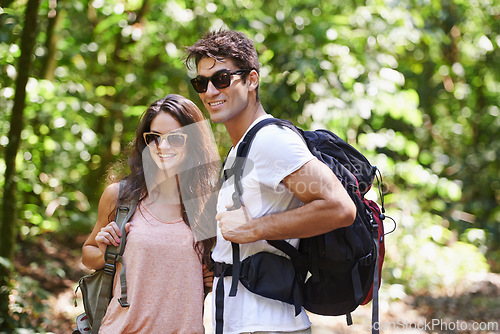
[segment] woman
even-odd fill
[[[104,255],[107,245],[117,245],[120,241],[120,232],[114,220],[118,203],[138,199],[139,203],[134,215],[126,225],[127,239],[123,258],[126,266],[129,308],[122,308],[116,299],[120,297],[120,280],[115,276],[113,298],[107,308],[99,333],[203,333],[203,285],[211,287],[212,276],[207,268],[215,234],[213,220],[215,215],[207,212],[209,200],[216,179],[218,155],[208,125],[198,107],[190,100],[178,95],[169,95],[151,104],[142,116],[137,130],[132,153],[129,159],[130,174],[124,177],[125,182],[119,199],[119,182],[109,185],[103,193],[99,203],[97,223],[83,247],[82,263],[90,269],[104,268]],[[119,265],[116,276],[121,272]]]

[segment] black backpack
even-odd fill
[[[233,266],[224,264],[216,264],[215,276],[233,276],[233,282],[229,296],[236,295],[236,288],[238,280],[249,290],[260,295],[290,303],[295,305],[296,315],[300,312],[300,306],[313,313],[330,316],[346,315],[348,325],[352,324],[351,313],[360,305],[366,304],[373,299],[372,312],[372,332],[378,332],[378,292],[380,285],[381,271],[385,253],[383,220],[385,219],[384,211],[381,174],[361,153],[333,133],[327,130],[306,131],[294,126],[291,122],[274,118],[268,118],[261,121],[249,130],[238,147],[237,158],[232,168],[225,171],[225,179],[235,175],[234,209],[241,206],[240,198],[243,193],[241,181],[245,161],[256,133],[263,127],[271,124],[292,129],[303,138],[312,154],[329,167],[334,173],[347,191],[357,208],[357,214],[353,224],[315,237],[301,239],[298,250],[284,240],[267,240],[270,244],[290,256],[291,261],[284,261],[282,257],[266,252],[258,253],[240,262],[239,257],[239,246],[233,243]],[[382,209],[374,202],[364,198],[374,180],[380,176],[379,187]],[[283,276],[283,272],[294,272],[295,277],[282,279],[276,286],[276,275]],[[216,330],[221,331],[222,311],[216,310]],[[218,297],[216,289],[216,308],[220,305],[222,296]]]

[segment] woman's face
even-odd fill
[[[154,136],[152,137],[157,139],[152,141],[148,144],[152,158],[160,170],[169,171],[176,167],[179,167],[184,160],[186,155],[186,146],[188,138],[184,136],[174,136],[169,139],[167,135],[182,134],[184,133],[181,125],[177,120],[168,113],[164,112],[160,112],[153,120],[150,127],[151,128],[150,132],[159,135],[164,135],[160,138]],[[179,147],[179,140],[181,143],[184,138],[184,145]]]

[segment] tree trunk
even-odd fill
[[[110,117],[100,116],[96,126],[96,133],[98,137],[107,138],[103,144],[102,149],[99,153],[101,160],[100,166],[96,169],[90,171],[86,178],[87,191],[89,202],[96,203],[102,194],[102,184],[107,172],[113,164],[123,145],[123,132],[117,132],[113,126],[111,127],[105,122],[109,122]],[[116,79],[123,71],[123,66],[130,66],[127,62],[118,56],[125,46],[137,42],[133,40],[124,43],[120,32],[115,37],[115,45],[113,53],[111,57],[113,60],[108,70],[110,80],[106,85],[116,87]],[[124,116],[122,109],[116,107],[119,103],[121,98],[119,92],[107,101],[103,103],[110,112],[113,123],[119,122],[123,122]],[[129,24],[141,23],[149,9],[149,0],[144,0],[140,9],[137,10],[135,20]],[[112,146],[115,141],[121,145],[117,148]],[[111,131],[111,136],[105,135]]]
[[[23,128],[25,102],[26,96],[26,86],[32,61],[33,48],[36,42],[38,10],[40,4],[40,0],[28,0],[25,15],[25,23],[23,29],[20,48],[21,52],[18,63],[14,102],[10,123],[10,129],[8,137],[9,141],[5,151],[5,162],[6,163],[2,213],[2,218],[0,222],[0,256],[3,261],[0,262],[0,315],[0,332],[5,330],[9,332],[9,326],[13,326],[8,321],[9,307],[10,281],[14,244],[16,236],[17,219],[16,208],[16,170],[15,161],[20,142],[20,135]]]
[[[57,42],[58,40],[57,29],[60,23],[62,17],[61,13],[62,7],[62,0],[58,0],[56,8],[51,8],[48,15],[48,23],[46,32],[46,36],[45,47],[47,52],[43,60],[41,78],[53,81],[55,74],[55,70],[57,63],[55,56],[57,49]]]

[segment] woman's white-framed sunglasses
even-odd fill
[[[146,145],[154,147],[159,147],[163,139],[167,140],[168,145],[175,148],[179,148],[183,147],[186,143],[186,138],[187,140],[188,135],[184,133],[173,133],[161,134],[152,132],[148,132],[143,134],[144,140]]]

